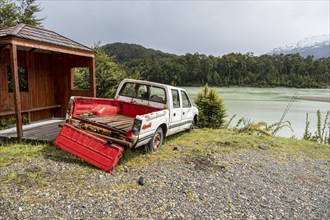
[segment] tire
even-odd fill
[[[163,131],[161,127],[159,127],[156,131],[152,138],[150,140],[148,144],[147,143],[147,147],[148,151],[152,153],[157,151],[161,148],[163,141],[164,135]]]
[[[194,118],[189,128],[188,127],[188,132],[193,132],[191,131],[195,128],[196,124],[195,118]]]

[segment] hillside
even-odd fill
[[[115,56],[115,61],[119,63],[129,62],[130,61],[136,59],[153,58],[157,59],[166,58],[177,56],[173,54],[165,53],[161,51],[153,49],[149,49],[137,44],[122,43],[118,42],[117,43],[113,43],[104,45],[101,47],[107,54],[111,56]]]
[[[246,86],[267,87],[280,86],[305,88],[316,87],[327,87],[330,73],[329,65],[330,58],[314,59],[310,57],[305,58],[298,54],[290,54],[286,55],[282,54],[264,55],[256,56],[251,53],[244,54],[238,53],[232,53],[218,57],[196,53],[192,54],[188,53],[184,55],[177,55],[165,53],[158,50],[148,49],[140,45],[123,43],[115,43],[102,46],[102,48],[108,55],[115,56],[114,62],[121,63],[129,77],[137,77],[141,79],[168,84],[180,86],[201,86],[207,83],[212,86]]]

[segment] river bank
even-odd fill
[[[296,99],[300,100],[315,101],[326,102],[330,102],[330,96],[297,96]]]

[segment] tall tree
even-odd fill
[[[40,7],[36,2],[36,0],[0,0],[0,28],[12,26],[21,23],[28,24],[34,26],[41,26],[42,22],[45,18],[37,18],[35,14],[43,10]]]
[[[112,98],[115,94],[117,87],[121,80],[125,78],[126,74],[124,70],[117,64],[113,62],[114,57],[111,57],[104,52],[100,47],[100,43],[96,43],[93,48],[96,52],[96,89],[97,97],[105,97]]]

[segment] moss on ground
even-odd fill
[[[189,133],[183,132],[166,138],[162,149],[158,152],[151,154],[145,152],[144,149],[126,149],[117,169],[122,171],[125,166],[133,167],[136,166],[142,166],[150,162],[158,160],[166,160],[172,158],[179,158],[193,156],[198,156],[216,153],[229,153],[238,148],[255,149],[259,147],[266,147],[268,152],[278,156],[305,156],[319,159],[330,160],[330,145],[320,144],[315,142],[309,141],[266,136],[259,136],[252,134],[237,133],[227,130],[197,129]],[[25,163],[39,157],[45,157],[54,160],[62,161],[68,163],[84,165],[84,172],[93,172],[93,167],[74,156],[50,144],[5,143],[0,144],[0,166],[8,166],[17,163]],[[172,150],[175,148],[179,150]]]

